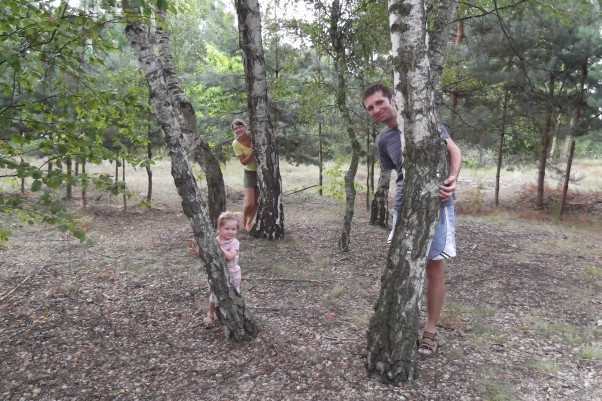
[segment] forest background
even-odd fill
[[[1,208],[10,215],[0,228],[0,238],[8,245],[15,214],[31,223],[43,220],[84,240],[88,225],[77,216],[89,206],[88,194],[98,199],[120,195],[125,211],[134,197],[135,207],[156,208],[152,187],[154,163],[165,156],[162,134],[154,119],[146,84],[124,35],[122,12],[112,1],[71,3],[39,2],[28,4],[10,1],[2,3],[2,94],[0,166],[2,170]],[[450,50],[443,73],[444,106],[441,117],[464,152],[464,168],[477,170],[494,180],[495,193],[488,206],[498,206],[501,178],[515,170],[535,170],[534,197],[522,207],[544,212],[536,216],[561,217],[561,184],[568,188],[583,177],[564,177],[574,158],[582,165],[597,165],[600,153],[600,3],[590,2],[553,2],[519,1],[461,3],[454,24],[455,32],[449,32]],[[368,203],[373,196],[376,156],[373,141],[380,128],[368,120],[359,100],[362,88],[372,81],[393,82],[386,5],[381,2],[344,2],[335,21],[327,3],[279,3],[263,4],[263,32],[270,100],[270,115],[281,160],[295,164],[319,166],[316,177],[319,194],[343,197],[342,169],[349,163],[351,149],[336,102],[341,92],[328,35],[334,22],[341,29],[346,57],[344,90],[356,131],[363,133],[361,156],[367,172],[362,178]],[[198,133],[222,163],[231,158],[229,123],[235,118],[248,119],[245,80],[233,9],[225,3],[194,2],[156,3],[169,9],[168,23],[175,69],[185,92],[196,111]],[[567,206],[588,212],[582,223],[600,225],[599,206],[599,182],[595,181],[586,194],[580,194]],[[147,171],[148,183],[145,195],[129,184],[126,166]],[[484,183],[475,183],[468,212],[483,213]],[[545,185],[551,178],[559,183],[557,188]],[[94,167],[112,165],[111,171]],[[197,172],[197,180],[203,181],[203,173]],[[143,8],[150,17],[153,8]]]
[[[63,207],[62,198],[72,199],[74,187],[82,189],[83,205],[88,185],[131,196],[121,166],[150,169],[154,158],[164,155],[163,135],[152,115],[147,86],[124,35],[120,9],[111,2],[35,2],[30,4],[8,1],[2,7],[2,94],[0,166],[3,170],[0,204],[4,212],[21,212],[25,219],[51,221],[83,238],[72,215]],[[570,4],[552,1],[484,2],[460,3],[454,24],[456,32],[449,32],[450,50],[443,73],[444,106],[440,117],[463,150],[465,167],[496,167],[496,184],[503,171],[535,164],[538,170],[536,208],[541,209],[551,206],[544,196],[545,176],[563,179],[572,141],[577,159],[597,159],[601,153],[600,86],[600,3],[581,0]],[[337,105],[337,76],[333,69],[333,51],[328,41],[328,28],[332,20],[322,3],[274,2],[263,4],[262,22],[271,119],[280,157],[293,163],[320,165],[318,188],[323,189],[322,175],[339,176],[350,157],[350,146]],[[213,1],[171,1],[168,22],[175,70],[188,99],[195,108],[200,136],[220,161],[231,159],[229,123],[235,118],[248,119],[244,75],[234,10],[229,4]],[[389,30],[384,2],[341,2],[341,30],[347,55],[345,96],[362,145],[361,156],[369,171],[366,192],[374,193],[375,137],[380,128],[369,121],[359,101],[362,87],[377,80],[392,85]],[[115,174],[86,174],[85,164],[105,161],[115,165]],[[10,194],[19,189],[39,194],[39,206],[25,205]],[[152,188],[150,184],[145,202],[152,203]],[[3,226],[0,238],[6,240],[10,232]],[[332,188],[333,195],[343,190]]]

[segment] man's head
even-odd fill
[[[391,101],[391,100],[393,96],[392,92],[389,87],[380,83],[373,83],[364,89],[362,99],[362,104],[363,102],[365,109],[366,107],[364,103],[367,97],[368,97],[379,91],[387,98]]]
[[[370,85],[363,91],[362,104],[369,114],[374,120],[386,123],[390,127],[397,127],[397,111],[395,101],[391,91],[387,86],[378,83]]]

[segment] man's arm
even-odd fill
[[[449,176],[442,184],[439,189],[439,197],[441,201],[445,201],[451,198],[456,188],[457,184],[457,180],[461,167],[462,161],[461,152],[459,148],[451,138],[446,138],[446,142],[447,150],[450,157]]]

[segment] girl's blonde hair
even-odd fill
[[[245,122],[239,119],[235,119],[231,124],[231,128],[234,129],[235,124],[236,126],[240,125],[244,126],[247,131],[248,129],[248,128]]]
[[[235,221],[237,225],[237,229],[239,228],[240,222],[240,216],[243,215],[239,212],[237,212],[223,211],[219,216],[217,220],[217,226],[218,228],[224,226],[224,224],[228,221]]]

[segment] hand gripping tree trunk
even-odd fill
[[[426,255],[436,227],[440,205],[438,194],[439,185],[447,175],[446,152],[437,127],[436,112],[432,91],[427,40],[425,4],[423,0],[407,0],[390,2],[390,19],[395,69],[395,90],[398,108],[398,121],[404,153],[404,170],[405,194],[399,213],[396,232],[387,257],[387,264],[381,280],[381,291],[369,324],[366,368],[369,375],[378,377],[385,382],[412,381],[416,375],[416,344],[419,320],[419,309],[424,283]]]
[[[173,59],[170,48],[170,41],[168,33],[164,28],[166,24],[166,12],[157,10],[156,17],[157,23],[156,34],[159,45],[159,56],[161,61],[163,73],[166,80],[169,93],[173,102],[177,107],[178,115],[185,141],[192,153],[194,159],[202,168],[206,176],[208,193],[207,198],[211,223],[215,227],[220,213],[226,210],[226,200],[224,180],[218,161],[207,144],[200,139],[197,128],[197,121],[194,109],[181,87],[173,65]]]
[[[250,126],[253,137],[254,152],[257,165],[257,174],[259,191],[256,220],[251,232],[252,236],[274,240],[284,238],[284,215],[282,199],[282,187],[277,149],[269,116],[266,73],[261,34],[261,23],[259,5],[257,0],[236,0],[240,40],[240,45],[243,55],[248,105],[250,110]]]
[[[183,210],[191,225],[195,239],[199,247],[201,259],[207,272],[211,289],[218,299],[217,311],[226,339],[248,340],[256,337],[258,333],[256,323],[252,314],[245,306],[244,300],[236,291],[230,282],[224,257],[215,240],[213,227],[209,219],[207,211],[189,164],[181,126],[176,116],[177,112],[169,96],[166,82],[158,59],[152,50],[146,27],[141,22],[140,15],[136,9],[131,8],[126,0],[123,0],[123,7],[127,15],[126,35],[138,60],[140,67],[149,83],[151,101],[159,123],[164,133],[172,164],[171,172],[182,201]]]

